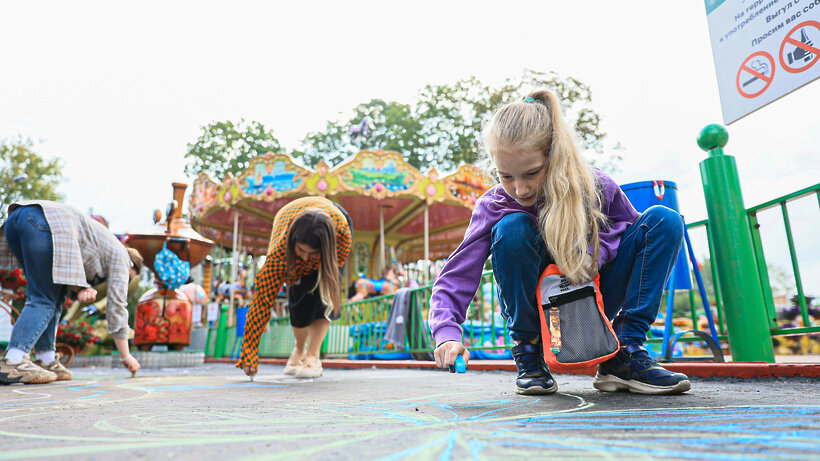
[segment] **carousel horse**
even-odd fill
[[[355,125],[351,127],[348,133],[351,141],[352,141],[359,137],[363,137],[365,139],[369,138],[370,133],[374,126],[372,119],[368,116],[365,116],[359,125]]]
[[[382,272],[382,278],[377,280],[362,276],[354,282],[355,294],[347,302],[355,302],[369,297],[387,295],[395,293],[401,287],[401,283],[397,277],[404,275],[400,265],[389,264]]]

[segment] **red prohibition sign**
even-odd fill
[[[785,38],[781,45],[779,53],[779,60],[785,71],[792,73],[800,73],[810,68],[820,60],[820,48],[813,47],[810,43],[805,43],[791,37],[793,33],[806,26],[811,26],[815,28],[820,32],[820,22],[811,20],[802,23],[796,26],[786,34]],[[807,53],[813,53],[814,57],[808,65],[799,68],[791,67],[784,61],[784,50],[787,43],[795,46]]]
[[[760,95],[768,89],[772,82],[775,72],[775,61],[769,52],[759,51],[750,55],[741,65],[736,78],[736,87],[741,96],[748,98],[754,98]],[[740,79],[744,71],[752,75],[752,76],[765,82],[765,84],[761,89],[754,93],[746,93],[742,88]],[[770,63],[771,71],[770,75],[765,75],[747,65],[756,56],[761,56],[767,59]]]

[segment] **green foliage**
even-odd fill
[[[185,156],[189,161],[185,168],[186,175],[194,177],[201,172],[207,173],[217,180],[222,180],[227,173],[236,174],[248,167],[251,158],[270,152],[279,152],[283,149],[271,130],[266,129],[262,123],[254,121],[246,122],[242,118],[237,124],[231,121],[215,122],[202,127],[203,131],[194,144],[188,144]]]
[[[684,292],[676,292],[673,305],[673,318],[684,317],[691,318],[691,312],[690,295],[688,291]],[[704,315],[701,299],[696,287],[695,289],[694,294],[694,305],[698,315]],[[661,306],[660,311],[665,315],[667,304],[667,292],[665,291],[661,301]]]
[[[507,80],[498,87],[486,85],[474,76],[449,85],[427,85],[420,91],[418,101],[415,106],[375,99],[355,107],[353,117],[329,122],[324,131],[310,134],[303,140],[304,150],[292,153],[310,167],[322,159],[333,165],[362,149],[396,150],[404,154],[407,161],[421,171],[433,166],[440,171],[452,171],[463,163],[476,163],[478,158],[481,124],[500,105],[520,99],[527,91],[546,88],[555,92],[562,101],[567,117],[575,127],[582,145],[591,155],[593,163],[611,171],[622,157],[618,146],[604,156],[604,142],[606,134],[599,128],[600,116],[591,108],[591,93],[588,86],[573,78],[562,78],[553,72],[548,73],[525,70],[520,78]],[[376,126],[368,139],[358,138],[354,146],[347,133],[350,127],[359,124],[364,116],[371,116]]]
[[[56,338],[57,343],[64,343],[70,346],[75,347],[82,351],[86,346],[99,341],[99,337],[95,336],[90,325],[86,321],[76,322],[59,323]]]
[[[361,150],[395,150],[405,154],[409,162],[418,168],[421,164],[414,154],[424,146],[420,132],[422,127],[411,106],[403,104],[375,99],[357,106],[352,117],[344,122],[330,121],[323,132],[309,134],[303,141],[304,151],[294,151],[293,156],[300,159],[308,166],[314,167],[321,159],[332,166]],[[355,145],[351,144],[348,134],[350,127],[359,124],[366,115],[374,121],[375,126],[368,138],[358,137]]]
[[[18,137],[14,139],[0,141],[0,201],[0,220],[5,219],[6,215],[6,205],[21,200],[34,199],[59,201],[64,197],[55,190],[62,179],[62,165],[59,159],[47,159],[34,152],[34,141]]]
[[[773,294],[788,294],[796,292],[796,286],[793,272],[775,264],[767,263],[767,267],[768,277]]]
[[[690,295],[689,291],[676,293],[673,306],[673,311],[674,317],[684,317],[691,318],[691,310],[692,300],[689,298],[693,295],[695,310],[698,316],[705,315],[701,298],[695,275],[690,263],[690,277],[692,281],[693,290]],[[717,322],[717,308],[714,306],[716,302],[710,259],[706,258],[699,262],[701,266],[700,271],[706,293],[707,301],[712,308],[713,317]],[[665,291],[661,304],[661,311],[665,312],[666,306],[666,293]]]

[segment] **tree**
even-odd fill
[[[47,159],[34,152],[34,142],[28,138],[17,137],[11,140],[4,140],[0,142],[0,201],[0,220],[4,220],[6,216],[6,206],[16,201],[28,199],[51,200],[59,201],[63,199],[62,195],[55,190],[62,179],[62,167],[60,159]]]
[[[767,269],[769,282],[772,292],[776,295],[780,294],[787,295],[794,292],[795,288],[793,274],[777,264],[767,263]],[[716,304],[715,287],[715,283],[711,268],[711,259],[707,257],[700,261],[700,272],[706,293],[708,302],[712,305]],[[688,316],[690,309],[689,298],[688,294],[684,294],[675,296],[674,306],[675,316]],[[692,281],[695,298],[695,305],[697,306],[698,312],[702,312],[702,304],[694,273],[690,267]],[[662,302],[662,308],[665,308],[665,298]]]
[[[715,304],[714,283],[712,275],[710,258],[707,257],[700,261],[699,269],[706,293],[708,303],[711,306]],[[674,299],[673,317],[684,317],[689,318],[691,315],[690,292],[677,292]],[[694,303],[696,311],[699,315],[704,315],[702,302],[694,271],[687,255],[687,263],[689,267],[692,290],[691,295],[694,296]],[[665,315],[666,309],[666,292],[662,298],[660,311]],[[716,322],[716,309],[712,309]]]
[[[779,265],[771,263],[767,263],[767,267],[768,277],[773,294],[781,294],[788,295],[792,293],[796,293],[796,287],[794,279],[794,273]]]
[[[491,115],[492,111],[505,104],[518,100],[527,92],[539,89],[548,89],[554,92],[562,103],[567,119],[575,128],[582,146],[591,156],[590,161],[611,171],[621,156],[619,146],[605,156],[603,142],[606,135],[599,127],[600,117],[591,106],[591,91],[587,85],[574,78],[562,78],[553,72],[541,72],[525,69],[519,79],[506,79],[502,85],[495,87],[484,84],[475,77],[460,80],[453,85],[428,85],[421,91],[418,106],[418,115],[424,126],[423,134],[431,147],[423,156],[428,162],[435,163],[439,170],[452,170],[462,163],[475,163],[478,159],[480,136],[482,122]]]
[[[202,127],[203,131],[194,144],[188,144],[185,158],[190,160],[185,169],[185,173],[189,176],[196,176],[201,172],[205,172],[211,175],[214,179],[221,180],[229,172],[235,175],[249,166],[249,159],[270,152],[278,152],[282,150],[280,143],[271,130],[266,129],[262,123],[254,121],[248,123],[242,118],[237,124],[231,121],[215,122]]]
[[[299,158],[308,166],[314,167],[321,159],[334,166],[360,150],[394,150],[404,153],[410,163],[420,169],[421,164],[416,155],[425,145],[420,132],[422,127],[411,106],[394,102],[387,102],[379,99],[358,105],[354,110],[354,115],[345,121],[330,121],[323,132],[311,133],[303,140],[304,151],[294,151],[293,156]],[[355,141],[351,141],[348,134],[350,127],[360,124],[365,117],[370,117],[374,123],[374,128],[368,137],[358,137]]]
[[[396,150],[404,154],[408,162],[421,170],[434,167],[441,171],[452,171],[463,163],[475,163],[478,158],[481,123],[500,105],[520,99],[527,90],[547,88],[555,92],[562,101],[567,117],[576,129],[582,146],[594,164],[611,171],[621,158],[620,146],[616,146],[608,153],[604,154],[604,139],[606,135],[599,127],[600,117],[591,106],[591,92],[588,86],[573,78],[562,78],[553,72],[548,73],[525,70],[519,79],[508,79],[499,87],[487,86],[474,76],[449,85],[427,85],[420,92],[415,106],[377,100],[357,106],[350,120],[330,122],[323,132],[309,134],[303,142],[306,151],[294,154],[304,158],[306,164],[313,165],[321,158],[327,158],[336,163],[362,148]],[[359,145],[353,145],[347,135],[348,127],[357,124],[366,114],[372,117],[376,125],[373,134]]]

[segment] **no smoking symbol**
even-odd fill
[[[772,83],[775,71],[774,62],[774,58],[767,52],[761,50],[750,55],[741,65],[738,71],[736,79],[736,86],[740,95],[746,98],[754,98],[760,95],[766,91]]]
[[[794,73],[800,73],[812,67],[820,58],[820,49],[815,46],[820,38],[820,22],[811,20],[797,25],[787,33],[780,47],[779,58],[780,64],[787,72]]]

